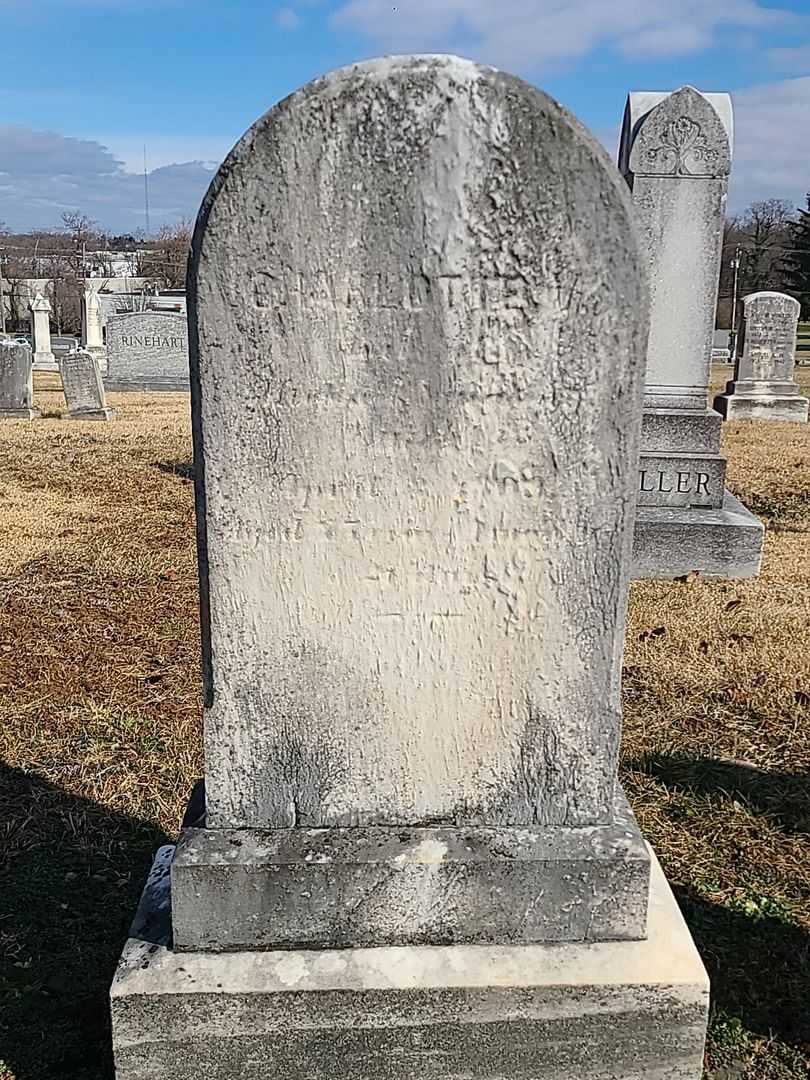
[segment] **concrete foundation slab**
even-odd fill
[[[107,407],[99,410],[86,410],[74,412],[67,412],[62,418],[74,421],[107,421],[115,419],[117,415],[116,410]]]
[[[39,410],[31,408],[23,408],[21,409],[0,409],[0,420],[7,419],[34,419],[39,418],[41,414]]]
[[[761,563],[764,532],[762,523],[732,494],[726,490],[722,510],[688,508],[638,507],[634,534],[632,579],[673,579],[697,570],[706,577],[740,579],[758,576]]]
[[[110,993],[117,1080],[365,1080],[636,1080],[700,1080],[709,991],[706,973],[663,874],[653,857],[647,941],[564,945],[463,946],[223,953],[178,953],[169,949],[170,911],[168,863],[172,849],[163,849],[147,886]]]
[[[649,878],[649,854],[634,817],[618,785],[614,821],[610,825],[583,827],[377,827],[257,830],[184,828],[172,868],[175,949],[187,951],[468,943],[633,940],[644,936]]]

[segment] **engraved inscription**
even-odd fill
[[[653,470],[642,469],[639,473],[639,493],[644,494],[657,493],[665,495],[672,494],[702,496],[708,497],[712,494],[709,489],[710,475],[704,472]]]

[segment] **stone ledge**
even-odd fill
[[[722,510],[660,507],[637,509],[633,548],[632,579],[673,579],[697,570],[706,577],[736,579],[756,577],[760,571],[764,534],[764,526],[736,497],[726,490]]]
[[[810,403],[807,398],[799,395],[791,396],[773,396],[767,395],[759,396],[731,393],[715,397],[715,407],[726,421],[744,421],[753,420],[762,421],[807,422]]]
[[[184,829],[172,867],[175,948],[184,951],[476,943],[639,939],[645,932],[650,856],[623,794],[618,793],[613,825],[588,827],[459,827],[242,830]]]
[[[31,408],[26,409],[0,409],[0,420],[5,419],[35,419],[40,418],[41,414],[39,410]]]
[[[109,408],[104,409],[84,410],[80,410],[73,412],[69,411],[63,415],[63,419],[74,421],[106,421],[115,419],[117,415],[116,410]]]
[[[110,993],[117,1080],[314,1080],[405,1080],[416,1076],[437,1080],[572,1080],[700,1080],[709,993],[707,975],[661,869],[652,856],[648,934],[646,941],[555,945],[431,946],[335,950],[179,954],[166,947],[171,921],[168,869],[172,849],[163,849],[147,886]]]

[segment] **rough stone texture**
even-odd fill
[[[111,991],[117,1080],[316,1080],[326,1077],[337,1080],[539,1080],[699,1080],[710,989],[705,971],[660,868],[653,859],[648,940],[582,945],[464,946],[223,953],[176,953],[165,947],[171,936],[167,867],[171,849],[163,849],[144,896]]]
[[[638,508],[634,538],[632,576],[637,579],[675,579],[698,569],[705,577],[722,578],[749,578],[758,576],[761,564],[764,529],[762,523],[726,490],[722,509],[664,508]]]
[[[195,236],[191,285],[193,396],[205,644],[208,825],[221,828],[432,825],[586,825],[610,822],[619,730],[619,683],[636,459],[639,417],[647,303],[627,192],[592,138],[559,105],[518,79],[452,57],[375,60],[319,79],[277,106],[239,143],[211,187]]]
[[[33,345],[33,365],[36,370],[57,371],[58,367],[51,345],[50,322],[51,306],[47,298],[38,292],[29,307],[30,314],[31,338]]]
[[[32,349],[27,345],[0,340],[0,419],[31,419],[40,415],[33,407]]]
[[[697,558],[693,568],[714,576],[721,564],[729,573],[739,566],[759,565],[760,553],[750,560],[750,540],[763,535],[748,514],[726,513],[725,461],[720,454],[720,419],[707,405],[712,355],[717,335],[714,328],[733,130],[730,97],[724,94],[705,95],[688,86],[673,93],[630,94],[625,114],[619,163],[630,187],[649,262],[651,282],[651,329],[648,349],[633,577],[679,577],[682,557]],[[706,536],[709,520],[713,537],[727,536],[728,557],[714,558],[715,545],[702,549],[695,539]],[[738,527],[744,529],[738,543],[729,533]],[[746,555],[741,561],[731,554],[740,548]]]
[[[263,948],[640,939],[645,933],[649,870],[649,854],[624,796],[618,797],[614,824],[573,829],[564,827],[504,828],[471,827],[241,830],[185,829],[172,868],[175,949],[211,951]]]
[[[107,320],[107,346],[108,368],[105,385],[108,390],[127,391],[180,391],[189,389],[188,329],[186,317],[170,313],[138,312],[110,316]]]
[[[805,422],[808,418],[808,399],[801,395],[799,386],[793,381],[798,321],[801,308],[799,302],[788,295],[774,292],[760,292],[748,296],[743,300],[738,354],[734,379],[728,382],[725,393],[715,398],[714,406],[723,417],[730,420],[776,420]]]
[[[65,419],[78,420],[109,420],[115,417],[115,411],[107,407],[101,374],[96,359],[88,350],[77,350],[66,354],[61,360],[60,368],[64,392],[68,408]]]
[[[714,410],[692,411],[669,409],[645,409],[642,418],[641,451],[648,454],[673,453],[683,453],[685,447],[690,447],[688,452],[699,455],[716,456],[722,425],[722,418]]]

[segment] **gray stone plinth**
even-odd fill
[[[642,419],[641,452],[657,453],[672,452],[717,455],[720,446],[722,419],[718,413],[710,409],[689,411],[677,409],[650,408],[644,410]]]
[[[671,579],[683,576],[696,569],[706,577],[723,578],[748,578],[757,576],[761,562],[764,531],[762,523],[727,490],[722,508],[713,510],[686,508],[640,507],[637,512],[634,540],[632,575],[634,579]]]
[[[117,1080],[442,1080],[700,1080],[709,995],[707,975],[663,874],[653,857],[647,941],[592,944],[468,946],[220,953],[177,953],[168,948],[170,909],[167,863],[172,849],[162,849],[110,991]]]
[[[808,418],[808,399],[800,395],[788,396],[763,395],[759,396],[749,396],[733,393],[726,393],[715,398],[714,407],[725,419],[730,421],[751,420],[794,422],[806,422]]]
[[[614,825],[587,827],[460,827],[240,830],[184,829],[172,869],[175,948],[190,951],[314,947],[638,939],[644,935],[649,874],[648,851],[623,795],[618,795]]]
[[[718,455],[681,452],[642,453],[639,462],[639,484],[637,494],[637,504],[638,508],[663,506],[680,507],[721,508],[723,503],[726,468],[726,460]]]

